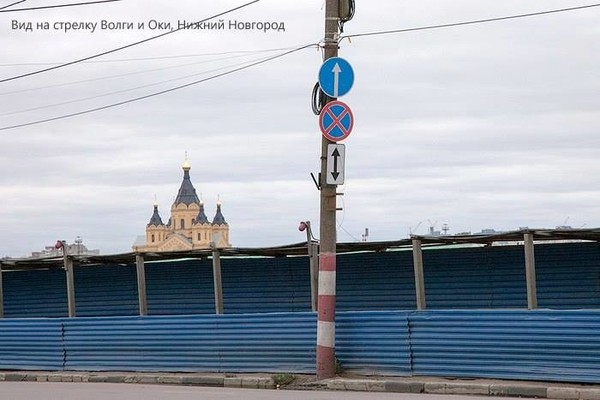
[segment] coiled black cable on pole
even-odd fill
[[[354,17],[355,11],[355,0],[339,0],[339,25],[340,33],[344,33],[344,24],[349,21]]]
[[[313,88],[312,92],[312,96],[311,100],[312,110],[315,115],[320,115],[322,109],[325,104],[327,97],[325,93],[321,90],[318,81]]]

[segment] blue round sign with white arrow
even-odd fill
[[[319,72],[319,84],[323,92],[329,97],[336,98],[343,96],[351,90],[354,82],[354,72],[350,63],[344,59],[339,57],[334,57],[325,61],[322,65]]]

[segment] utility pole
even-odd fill
[[[327,145],[334,143],[323,136],[322,141],[320,187],[320,249],[319,262],[317,346],[316,354],[317,362],[317,378],[322,379],[335,377],[335,318],[336,284],[336,233],[337,189],[336,185],[327,184]],[[338,44],[339,0],[326,0],[324,50],[324,61],[338,55]],[[328,97],[326,103],[336,100]]]

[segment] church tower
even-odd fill
[[[158,208],[158,204],[154,203],[154,210],[150,220],[146,227],[145,244],[137,244],[133,246],[133,251],[184,251],[211,248],[211,243],[220,248],[230,247],[229,238],[229,227],[221,211],[221,202],[217,202],[217,210],[212,224],[207,217],[203,203],[198,197],[190,177],[191,166],[186,155],[186,159],[182,167],[183,171],[183,178],[177,195],[171,207],[171,216],[166,226],[162,221]]]
[[[178,194],[171,208],[171,229],[176,232],[191,240],[192,238],[192,230],[193,222],[199,211],[200,207],[200,202],[190,178],[190,172],[191,166],[186,158],[186,159],[182,167],[184,173],[182,182],[179,189]]]
[[[146,243],[152,245],[160,243],[166,238],[167,228],[164,224],[160,216],[158,209],[158,205],[156,202],[154,205],[154,211],[152,216],[146,228]]]
[[[230,247],[229,240],[229,226],[225,220],[221,210],[221,204],[220,199],[217,203],[217,210],[214,218],[212,224],[213,240],[216,246],[220,248],[223,247]]]
[[[204,210],[204,206],[203,202],[200,202],[199,210],[193,222],[193,235],[192,240],[195,246],[200,247],[209,247],[212,240],[212,227],[206,215]]]

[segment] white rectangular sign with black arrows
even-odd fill
[[[344,184],[345,174],[345,145],[341,144],[329,144],[327,150],[327,175],[326,180],[327,184],[334,185],[340,185]]]

